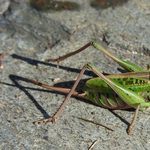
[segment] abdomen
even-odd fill
[[[94,103],[102,107],[110,109],[127,109],[132,107],[128,105],[116,94],[114,93],[106,93],[93,90],[90,89],[84,93],[86,93],[86,98],[93,102]]]

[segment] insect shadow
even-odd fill
[[[15,84],[11,85],[13,84],[4,83],[3,81],[3,84],[16,87],[18,88],[25,93],[28,97],[34,104],[37,108],[42,113],[44,118],[46,118],[50,117],[48,114],[36,100],[34,97],[35,96],[33,96],[29,93],[27,89],[32,90],[44,91],[41,89],[37,89],[36,87],[36,89],[28,87],[22,86],[19,82],[19,80],[27,82],[25,78],[19,76],[13,75],[9,75],[10,80]]]
[[[49,63],[43,62],[45,61],[40,61],[35,59],[29,58],[14,54],[11,55],[11,56],[16,59],[21,60],[28,63],[28,64],[33,65],[37,67],[38,67],[38,64],[40,64],[48,66],[57,68],[57,65],[55,64]],[[59,69],[62,69],[67,71],[74,72],[79,74],[81,70],[81,69],[72,68],[70,67],[66,67],[59,65]],[[94,77],[97,77],[97,75],[91,71],[89,70],[87,70],[83,73],[86,75]]]

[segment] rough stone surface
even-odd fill
[[[48,123],[35,126],[32,122],[53,115],[64,99],[65,95],[35,86],[29,83],[25,82],[24,78],[28,78],[42,82],[46,84],[67,87],[71,87],[76,78],[85,63],[92,62],[99,70],[113,74],[119,73],[119,66],[101,52],[91,47],[79,54],[67,59],[61,63],[58,69],[56,63],[45,63],[44,60],[50,58],[56,58],[79,48],[90,41],[96,41],[103,44],[108,51],[121,58],[129,61],[145,69],[149,62],[150,50],[150,1],[148,0],[115,1],[115,4],[108,1],[84,0],[60,1],[54,2],[46,0],[37,0],[32,1],[26,0],[14,0],[9,2],[9,8],[4,11],[0,16],[0,53],[9,53],[2,59],[3,67],[0,71],[0,80],[4,82],[0,87],[0,149],[5,150],[26,150],[49,149],[53,150],[88,149],[95,140],[99,140],[93,149],[96,150],[102,149],[121,150],[142,150],[149,149],[150,145],[150,120],[149,118],[150,112],[146,111],[139,113],[138,119],[131,135],[129,136],[126,131],[133,117],[134,111],[118,110],[110,111],[85,102],[73,97],[67,104],[55,124]],[[113,132],[106,129],[78,119],[78,116],[96,121],[111,127],[116,130]],[[94,74],[89,71],[86,71],[83,79],[92,78]],[[57,83],[53,82],[55,78],[61,78]]]

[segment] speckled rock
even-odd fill
[[[34,121],[51,116],[54,114],[64,99],[65,95],[35,86],[29,83],[25,82],[24,78],[28,78],[39,81],[46,84],[67,87],[71,87],[84,64],[91,62],[102,72],[107,72],[112,74],[119,73],[120,67],[105,55],[99,51],[91,47],[79,54],[69,58],[60,63],[59,69],[56,63],[45,63],[44,61],[49,58],[56,58],[79,48],[85,44],[93,40],[103,44],[106,49],[115,55],[125,60],[127,60],[145,69],[149,62],[150,50],[150,21],[150,0],[145,0],[141,3],[139,0],[123,1],[115,1],[115,4],[108,1],[79,0],[65,1],[57,1],[57,2],[45,0],[14,0],[10,1],[8,9],[0,15],[0,53],[9,53],[2,59],[3,67],[0,71],[0,80],[4,82],[0,87],[0,149],[5,150],[29,150],[33,149],[36,150],[40,149],[49,150],[64,150],[77,149],[81,150],[89,148],[95,140],[99,140],[93,148],[93,150],[105,149],[118,150],[142,150],[149,149],[150,145],[150,126],[149,111],[140,112],[135,126],[131,135],[129,136],[126,131],[133,117],[134,111],[120,110],[115,110],[111,111],[88,103],[77,98],[72,97],[67,104],[55,124],[49,123],[33,126]],[[113,132],[106,129],[78,119],[79,117],[95,120],[116,130]],[[92,78],[94,74],[90,71],[86,71],[83,79]],[[54,82],[56,78],[60,78],[57,83]]]

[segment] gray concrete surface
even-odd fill
[[[0,85],[0,149],[5,150],[40,150],[67,150],[74,149],[87,150],[95,140],[99,140],[92,150],[105,150],[109,149],[114,150],[141,150],[150,149],[150,111],[140,112],[135,126],[131,135],[129,136],[126,131],[135,111],[124,111],[118,110],[110,111],[106,109],[98,107],[73,97],[68,103],[55,124],[49,123],[34,126],[33,122],[42,118],[53,115],[64,99],[65,95],[38,87],[24,81],[24,78],[28,78],[42,82],[46,84],[52,85],[56,84],[62,87],[71,87],[73,82],[68,82],[75,80],[83,65],[89,62],[94,63],[97,68],[103,72],[108,72],[112,74],[119,73],[118,68],[121,68],[105,55],[91,47],[79,54],[67,59],[61,63],[59,68],[56,67],[56,63],[44,63],[44,60],[50,58],[56,58],[74,50],[93,40],[103,44],[108,50],[119,57],[131,62],[146,69],[146,64],[149,64],[150,48],[150,0],[112,1],[100,1],[101,5],[95,4],[95,1],[83,0],[61,1],[57,1],[57,3],[45,1],[13,0],[6,7],[0,16],[0,53],[9,53],[2,60],[4,68],[0,70],[0,80],[6,83]],[[78,119],[78,117],[81,117],[93,120],[114,128],[114,132],[108,130],[104,128]],[[94,73],[87,71],[82,79],[92,78]],[[56,83],[53,80],[60,77],[60,80]]]

